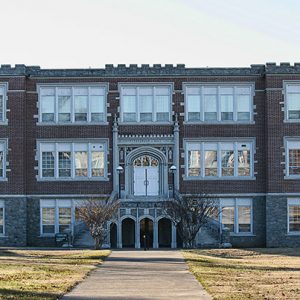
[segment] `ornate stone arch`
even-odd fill
[[[125,189],[126,197],[133,197],[133,180],[134,176],[133,171],[133,163],[135,159],[139,157],[144,155],[148,155],[152,157],[157,159],[159,163],[159,197],[167,196],[168,192],[168,163],[166,155],[158,149],[153,147],[147,146],[143,146],[133,150],[126,156],[125,167]]]

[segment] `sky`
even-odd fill
[[[299,18],[300,0],[25,0],[0,0],[1,7],[0,22],[1,33],[0,52],[0,64],[16,64],[39,65],[43,68],[101,68],[108,64],[184,64],[188,67],[235,67],[270,62],[300,62],[300,23]]]

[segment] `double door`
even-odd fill
[[[160,169],[156,166],[152,167],[153,166],[135,166],[134,169],[134,195],[137,196],[154,196],[158,195],[159,191],[159,174],[158,169]]]

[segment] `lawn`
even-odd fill
[[[77,283],[81,281],[86,276],[88,272],[94,269],[103,262],[104,258],[109,255],[110,251],[82,250],[29,250],[0,250],[0,299],[26,299],[34,300],[55,299],[68,291]]]
[[[300,249],[228,249],[196,250],[184,251],[184,255],[191,271],[195,275],[198,280],[213,297],[213,299],[234,299],[238,300],[249,299],[300,299]]]

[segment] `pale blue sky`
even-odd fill
[[[2,0],[0,19],[1,36],[0,51],[0,64],[12,64],[21,63],[52,68],[65,67],[69,68],[102,67],[106,64],[150,63],[170,64],[183,63],[190,67],[213,66],[248,66],[253,63],[278,62],[300,62],[300,23],[299,19],[300,1],[294,0],[97,0]]]

